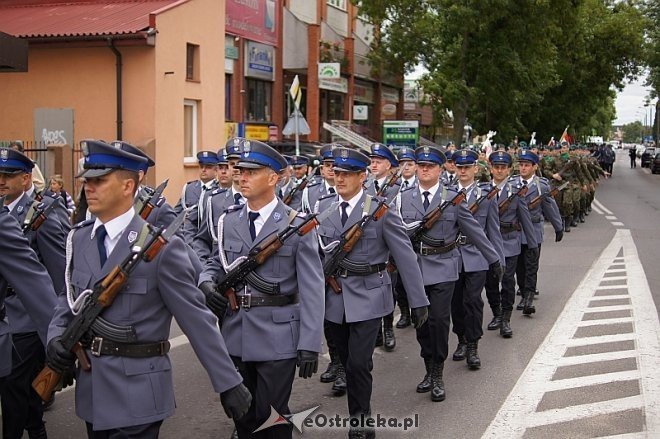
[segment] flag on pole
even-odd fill
[[[567,125],[560,139],[560,144],[565,141],[572,145],[573,141],[573,140],[567,131],[570,125]]]
[[[301,97],[302,99],[302,94],[300,86],[299,79],[298,75],[296,75],[290,87],[289,92],[294,103],[296,109],[300,109]]]

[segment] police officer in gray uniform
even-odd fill
[[[190,341],[200,361],[207,371],[214,389],[219,394],[226,413],[231,417],[239,418],[247,411],[251,398],[229,357],[223,339],[216,326],[217,320],[205,306],[203,293],[195,286],[195,274],[187,255],[185,243],[174,235],[152,262],[139,264],[110,307],[104,310],[100,317],[113,324],[124,325],[134,333],[134,340],[126,341],[90,334],[84,345],[92,369],[76,371],[76,414],[86,422],[88,438],[157,438],[163,420],[173,414],[175,407],[168,339],[173,315]],[[149,231],[149,225],[135,213],[133,206],[140,165],[146,163],[146,159],[99,141],[88,140],[80,143],[84,154],[84,170],[80,176],[85,178],[85,188],[90,212],[97,218],[79,224],[71,231],[67,248],[67,294],[61,294],[48,333],[47,364],[60,373],[74,363],[75,357],[64,346],[60,337],[81,305],[81,296],[105,277],[130,254],[131,247],[142,244]]]
[[[525,198],[528,205],[531,218],[535,231],[538,250],[528,251],[528,243],[524,234],[522,237],[521,252],[517,262],[516,278],[523,297],[518,308],[523,310],[523,314],[528,316],[536,312],[533,301],[536,288],[541,246],[543,239],[544,218],[547,218],[551,223],[555,231],[555,242],[563,240],[563,222],[557,205],[553,197],[545,196],[537,206],[530,206],[530,202],[540,195],[547,195],[550,189],[547,179],[534,175],[538,167],[539,158],[536,154],[524,148],[518,156],[520,177],[518,183],[527,185],[529,188]]]
[[[429,321],[417,330],[417,339],[421,347],[420,355],[424,359],[426,374],[416,388],[419,393],[431,392],[431,401],[442,401],[446,398],[443,377],[444,363],[447,357],[452,295],[455,283],[458,279],[461,260],[456,241],[459,230],[473,242],[486,258],[493,270],[497,275],[499,263],[499,256],[488,240],[481,226],[467,208],[467,203],[463,202],[456,206],[450,206],[445,209],[440,218],[413,243],[423,278],[424,287],[430,303]],[[416,149],[419,186],[401,192],[397,201],[397,207],[410,234],[414,233],[416,227],[425,215],[444,203],[453,200],[457,192],[439,183],[442,166],[446,161],[443,151],[427,145]],[[410,291],[406,285],[406,291]]]
[[[363,230],[361,238],[343,261],[348,266],[337,279],[342,290],[339,295],[328,285],[326,289],[326,318],[329,322],[331,335],[346,372],[349,416],[359,418],[371,415],[372,373],[372,356],[382,317],[391,313],[394,308],[391,280],[386,268],[390,254],[396,263],[409,297],[417,327],[426,321],[429,303],[423,292],[422,278],[411,245],[399,216],[394,212],[387,211],[379,220],[369,222]],[[318,230],[322,248],[326,258],[343,234],[366,215],[373,215],[381,200],[366,193],[362,186],[370,159],[362,153],[346,148],[335,148],[333,152],[336,189],[341,202],[340,209],[321,222]],[[374,437],[374,431],[367,428],[350,428],[349,437],[354,438]],[[319,211],[324,211],[335,198],[331,197],[319,201]]]
[[[513,333],[510,324],[510,320],[515,298],[515,273],[523,235],[524,233],[528,252],[535,252],[538,247],[534,230],[526,200],[517,193],[524,187],[520,184],[518,176],[509,177],[513,161],[511,155],[502,150],[492,152],[489,158],[492,167],[493,177],[493,182],[499,189],[497,198],[498,202],[500,229],[503,240],[503,247],[506,264],[501,284],[501,290],[497,281],[491,277],[487,278],[485,288],[489,304],[493,313],[493,317],[487,328],[491,330],[500,329],[500,335],[506,338],[511,338]]]
[[[223,310],[222,331],[230,355],[254,397],[253,403],[245,417],[234,420],[240,438],[257,437],[292,437],[292,425],[277,425],[256,433],[252,433],[270,417],[272,406],[281,416],[290,413],[288,405],[297,364],[301,378],[309,378],[318,369],[318,355],[321,351],[323,313],[324,309],[322,268],[318,252],[316,232],[312,231],[302,236],[295,234],[274,254],[247,276],[245,286],[237,291],[239,310]],[[208,296],[222,297],[223,292],[217,292],[215,284],[238,258],[245,256],[265,239],[290,227],[299,225],[303,216],[284,204],[275,194],[279,173],[286,164],[285,159],[271,147],[258,141],[244,140],[241,157],[237,165],[241,173],[241,190],[248,203],[228,211],[218,221],[218,252],[208,261],[200,280],[200,287]]]
[[[4,438],[22,438],[24,428],[36,437],[41,437],[39,431],[45,435],[43,420],[43,405],[41,400],[31,387],[31,383],[43,366],[44,358],[44,347],[38,335],[36,322],[31,319],[22,302],[14,293],[13,285],[8,285],[5,302],[6,314],[9,319],[14,349],[12,360],[14,365],[11,375],[7,378],[0,394],[2,403]],[[24,227],[39,216],[39,211],[51,207],[46,219],[37,230],[29,230],[25,233],[32,248],[50,275],[51,287],[58,291],[62,291],[64,286],[64,267],[66,232],[51,204],[58,201],[51,198],[44,198],[40,203],[28,196],[23,190],[27,183],[31,183],[32,161],[20,152],[2,148],[0,152],[0,195],[4,196],[3,204],[10,211],[9,216]]]
[[[325,144],[320,149],[321,159],[322,161],[320,169],[321,175],[321,179],[315,179],[308,184],[302,192],[302,210],[309,213],[313,212],[315,206],[319,199],[328,195],[336,193],[334,186],[334,170],[333,172],[334,159],[332,155],[332,150],[341,145],[331,144]]]
[[[445,150],[446,161],[443,170],[441,174],[440,180],[443,185],[452,185],[456,184],[458,177],[453,155],[457,150]]]
[[[217,241],[217,226],[219,218],[226,210],[233,205],[238,206],[245,204],[245,199],[240,192],[239,171],[235,166],[240,158],[240,146],[245,139],[236,137],[228,140],[222,155],[219,151],[219,156],[226,157],[227,163],[232,179],[232,184],[230,188],[218,188],[210,192],[207,202],[205,212],[205,218],[200,224],[199,230],[192,240],[191,246],[202,262],[205,263],[218,250],[213,247]]]
[[[473,370],[481,368],[481,360],[478,354],[478,342],[483,334],[483,300],[481,296],[487,277],[489,262],[493,262],[493,255],[481,253],[475,242],[466,237],[461,239],[459,248],[462,264],[452,297],[452,328],[459,341],[457,348],[452,357],[454,361],[466,360],[468,367]],[[496,200],[486,198],[492,189],[491,183],[477,183],[475,179],[478,154],[473,150],[462,149],[453,154],[455,164],[457,168],[458,181],[455,187],[457,191],[465,191],[467,206],[477,206],[473,215],[483,229],[499,260],[500,266],[504,266],[505,261],[501,234],[499,228],[499,215]]]

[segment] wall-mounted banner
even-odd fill
[[[278,19],[277,12],[280,8],[281,0],[226,0],[225,11],[225,31],[230,34],[240,36],[250,40],[273,45],[278,45]]]
[[[246,41],[245,66],[245,76],[258,78],[273,81],[274,79],[275,56],[274,47],[267,45],[250,41]]]
[[[348,91],[348,81],[346,78],[340,77],[341,78],[333,79],[319,78],[319,88],[322,89],[330,90],[346,94]]]
[[[390,121],[383,121],[383,142],[387,145],[391,145],[396,150],[397,150],[404,146],[414,149],[418,144],[419,138],[419,122],[410,120],[404,121],[398,121],[392,120]]]

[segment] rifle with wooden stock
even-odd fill
[[[42,202],[38,205],[33,214],[28,221],[22,224],[22,232],[26,234],[31,231],[37,231],[40,226],[45,222],[47,218],[49,213],[53,210],[56,205],[57,200],[48,205]]]
[[[553,198],[571,182],[567,181],[561,185],[552,189],[544,194],[540,194],[533,199],[529,204],[530,209],[536,208],[543,200],[549,197]]]
[[[298,192],[303,191],[308,184],[310,180],[315,174],[318,167],[316,167],[299,182],[282,200],[284,204],[289,205],[293,199],[293,196]]]
[[[464,191],[460,191],[453,199],[445,201],[445,202],[439,205],[425,215],[416,227],[408,231],[408,236],[413,244],[420,241],[423,233],[431,229],[436,222],[441,218],[443,212],[450,206],[457,206],[466,199],[466,194]]]
[[[157,206],[161,196],[168,184],[169,180],[170,179],[166,179],[154,190],[152,194],[145,190],[145,194],[144,198],[140,195],[136,205],[138,214],[141,218],[146,220],[156,206]]]
[[[97,283],[85,301],[81,310],[72,320],[61,336],[61,340],[65,348],[76,354],[81,368],[86,371],[92,368],[80,340],[86,335],[96,318],[107,308],[111,306],[114,300],[127,283],[131,274],[142,261],[151,262],[179,229],[185,218],[188,210],[183,210],[167,228],[154,228],[150,226],[149,236],[145,244],[142,248],[135,246],[121,264],[116,266],[106,277]],[[54,370],[47,364],[33,381],[31,385],[44,402],[50,400],[53,392],[62,377],[62,373]]]
[[[513,200],[517,196],[523,198],[529,190],[529,186],[525,185],[516,192],[511,191],[508,197],[500,203],[498,207],[500,215],[504,214],[508,209]]]
[[[330,208],[321,214],[311,214],[307,215],[302,223],[296,226],[290,226],[281,232],[272,234],[251,250],[249,254],[236,265],[226,273],[224,277],[218,281],[216,290],[225,296],[228,300],[231,308],[234,312],[238,310],[238,304],[235,290],[237,286],[243,284],[247,275],[259,266],[263,264],[280,249],[289,238],[296,234],[300,236],[304,236],[319,225],[320,221],[326,218],[330,213],[334,211],[339,203],[333,203]],[[218,316],[219,319],[225,316]]]
[[[368,215],[364,215],[361,219],[342,234],[337,246],[325,260],[323,265],[323,269],[326,282],[337,295],[342,293],[341,287],[336,278],[340,268],[340,264],[353,249],[362,236],[365,227],[372,221],[377,221],[385,214],[389,207],[389,200],[383,197],[379,202],[373,213]]]
[[[478,210],[483,201],[487,199],[489,200],[491,199],[498,193],[499,189],[497,186],[494,186],[487,194],[483,195],[473,203],[469,207],[470,212],[474,215]]]

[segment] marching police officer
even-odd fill
[[[500,150],[492,153],[489,158],[492,167],[493,177],[493,182],[498,188],[498,203],[500,230],[503,240],[503,249],[506,263],[500,289],[499,283],[491,277],[487,278],[485,288],[488,301],[494,316],[486,328],[490,330],[500,329],[500,335],[509,339],[513,334],[510,324],[510,320],[515,298],[515,273],[522,240],[522,234],[526,235],[527,251],[532,252],[539,251],[533,226],[524,194],[519,192],[523,187],[520,183],[518,177],[509,177],[513,159],[507,152]]]
[[[250,405],[250,395],[232,364],[212,313],[206,307],[203,294],[196,288],[194,270],[187,256],[186,246],[179,237],[173,236],[152,262],[138,264],[126,285],[102,315],[107,322],[130,330],[135,340],[127,341],[122,337],[90,334],[83,346],[91,364],[91,370],[77,370],[76,412],[86,423],[88,438],[124,437],[137,438],[156,438],[164,419],[172,415],[175,407],[170,359],[167,355],[172,315],[176,318],[210,377],[214,390],[219,393],[225,412],[231,417],[241,417]],[[61,294],[48,332],[47,364],[59,373],[74,364],[75,356],[64,347],[60,337],[73,317],[73,310],[79,308],[80,294],[93,287],[129,256],[132,247],[142,245],[150,230],[148,224],[134,212],[133,203],[138,184],[140,166],[148,161],[143,157],[128,153],[103,142],[89,140],[81,142],[84,158],[85,189],[90,211],[96,219],[81,223],[71,231],[67,248],[67,266],[68,280],[66,294]]]
[[[452,314],[453,332],[457,334],[460,343],[452,357],[454,361],[466,360],[468,367],[473,370],[481,368],[481,361],[478,352],[478,342],[483,334],[483,302],[481,295],[486,281],[489,264],[493,262],[492,255],[482,253],[475,242],[466,237],[459,247],[462,264],[452,297]],[[463,149],[453,154],[458,176],[457,191],[465,191],[467,204],[470,209],[476,209],[473,215],[482,228],[495,251],[501,266],[505,263],[502,245],[502,238],[499,228],[499,215],[496,202],[487,198],[492,189],[491,183],[476,183],[475,176],[478,171],[478,155],[475,151]]]
[[[320,170],[322,178],[311,181],[305,188],[302,193],[302,209],[306,212],[311,213],[316,205],[316,202],[321,198],[329,194],[335,194],[334,181],[334,170],[333,172],[334,159],[332,155],[332,150],[339,145],[331,144],[325,144],[320,149],[321,159],[322,161]]]
[[[340,360],[346,371],[349,415],[353,418],[368,417],[371,413],[372,376],[372,357],[378,331],[383,316],[391,314],[394,308],[390,275],[386,270],[389,254],[393,257],[400,273],[418,326],[426,321],[428,301],[424,295],[419,268],[415,262],[415,257],[399,216],[394,212],[387,211],[376,221],[370,221],[363,229],[361,238],[341,263],[342,275],[336,279],[340,287],[339,295],[329,284],[326,289],[326,318],[329,322],[331,337],[336,345]],[[318,229],[325,258],[331,257],[331,247],[341,247],[341,235],[368,215],[373,215],[381,203],[387,201],[367,194],[362,185],[370,159],[359,151],[336,147],[333,151],[335,180],[340,209],[321,222]],[[354,438],[374,437],[374,431],[367,428],[350,428],[349,437]],[[328,197],[319,201],[319,211],[325,211],[336,197]]]
[[[458,279],[461,260],[456,241],[459,230],[473,242],[485,257],[494,276],[500,276],[499,256],[488,240],[481,226],[469,211],[464,201],[457,205],[451,203],[458,194],[452,189],[439,183],[443,164],[447,161],[444,154],[440,149],[424,145],[415,150],[418,169],[418,186],[401,192],[397,201],[397,205],[409,234],[418,234],[420,238],[414,238],[413,246],[423,278],[424,289],[430,303],[429,321],[417,329],[417,337],[427,372],[416,388],[419,393],[431,392],[431,401],[443,401],[446,397],[443,376],[444,363],[448,355],[448,343],[452,296],[455,284]],[[422,219],[440,206],[446,206],[438,220],[427,230],[419,229]],[[406,291],[411,292],[407,285]]]
[[[521,251],[517,263],[516,278],[523,297],[517,308],[522,309],[524,315],[530,315],[536,312],[533,302],[536,287],[541,247],[543,240],[543,231],[544,219],[548,218],[555,231],[555,241],[560,242],[563,237],[563,225],[561,216],[555,200],[547,194],[550,190],[547,179],[535,175],[539,160],[539,156],[526,149],[522,149],[518,156],[519,166],[519,183],[529,187],[525,199],[528,205],[531,218],[536,236],[536,241],[538,245],[538,251],[530,250],[525,235],[522,235]],[[537,199],[541,201],[535,206],[531,203]]]
[[[24,428],[36,437],[45,432],[43,421],[43,407],[41,399],[31,388],[31,383],[43,366],[44,358],[44,347],[38,335],[36,322],[31,319],[22,302],[14,293],[14,285],[9,285],[5,302],[6,314],[10,322],[11,336],[14,348],[13,359],[14,366],[11,375],[6,379],[1,393],[3,416],[4,438],[22,438]],[[3,204],[9,211],[9,216],[25,228],[40,216],[46,214],[46,219],[37,230],[28,229],[24,232],[32,248],[49,273],[51,283],[50,288],[62,292],[64,285],[64,270],[66,231],[55,211],[56,207],[51,205],[59,201],[55,199],[45,198],[40,202],[33,199],[24,192],[27,183],[31,185],[31,174],[34,164],[28,157],[17,151],[3,148],[0,152],[0,195],[4,195]],[[47,213],[43,210],[51,208]]]
[[[451,185],[456,184],[458,176],[457,175],[457,170],[454,162],[453,155],[456,150],[454,149],[452,150],[448,149],[445,152],[446,160],[443,166],[443,170],[441,175],[440,180],[443,185]]]
[[[245,204],[245,199],[241,193],[240,182],[240,172],[236,165],[240,158],[240,146],[245,139],[237,137],[228,140],[224,150],[217,155],[226,157],[228,172],[231,178],[231,186],[228,188],[218,188],[210,192],[207,202],[203,221],[200,222],[199,230],[191,242],[191,246],[202,262],[206,261],[215,253],[214,244],[217,240],[217,226],[219,218],[224,212],[228,208],[233,205],[238,206]]]
[[[323,298],[323,286],[322,269],[318,253],[316,233],[313,231],[302,236],[295,234],[273,255],[246,277],[245,287],[237,292],[239,309],[217,312],[223,315],[222,330],[231,357],[254,397],[253,403],[246,416],[234,420],[240,438],[257,437],[292,437],[291,425],[277,425],[257,433],[253,432],[270,417],[272,406],[281,416],[290,413],[288,405],[297,364],[301,378],[309,378],[317,369],[322,340]],[[237,258],[245,256],[265,239],[301,222],[300,216],[275,196],[280,171],[287,165],[286,160],[270,146],[257,141],[244,140],[239,162],[241,190],[247,201],[245,205],[229,210],[219,219],[217,228],[218,252],[208,261],[204,272],[200,278],[200,286],[207,296],[222,300],[224,292],[215,292],[215,283]]]
[[[188,182],[183,186],[181,198],[174,208],[176,214],[179,214],[183,209],[198,205],[200,201],[204,199],[204,194],[217,188],[218,184],[216,177],[219,161],[216,152],[210,151],[200,151],[197,155],[200,170],[199,173],[199,179]],[[200,214],[187,218],[187,221],[198,221]],[[183,236],[187,243],[191,241],[193,236]]]

